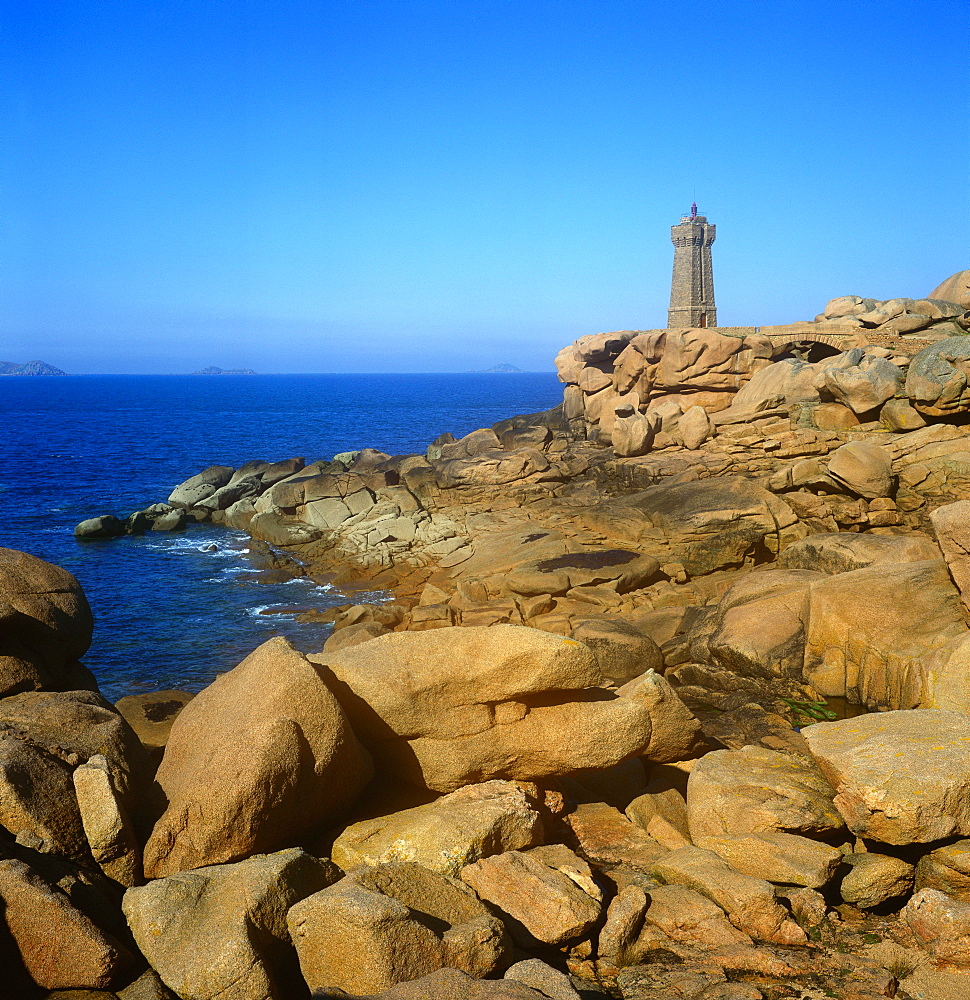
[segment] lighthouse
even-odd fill
[[[717,326],[712,267],[711,247],[716,237],[716,227],[708,222],[706,216],[698,214],[696,202],[691,206],[690,214],[683,216],[678,224],[671,227],[671,239],[674,246],[674,256],[670,303],[668,314],[668,328],[703,328]]]

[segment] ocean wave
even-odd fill
[[[227,566],[222,569],[219,575],[207,578],[204,582],[221,584],[230,582],[239,583],[242,577],[244,583],[246,576],[254,576],[253,572],[250,567],[242,566]]]
[[[197,547],[199,552],[214,558],[239,558],[242,554],[240,550],[234,547],[226,546],[228,547],[219,546],[218,543],[208,543]]]
[[[312,591],[318,591],[322,593],[327,593],[336,590],[331,584],[317,584],[312,579],[305,577],[294,577],[284,581],[281,581],[279,585],[300,585]]]
[[[267,605],[259,605],[252,607],[246,609],[246,614],[251,617],[258,618],[277,617],[289,617],[294,613],[292,607],[286,605],[271,604]]]
[[[381,591],[355,591],[352,596],[348,595],[354,604],[374,604],[391,603],[395,599],[393,594],[383,590]]]
[[[175,553],[200,550],[198,539],[192,539],[184,536],[172,537],[166,537],[151,535],[145,537],[145,544],[148,549]]]
[[[237,544],[233,544],[234,540],[229,541],[213,539],[202,540],[186,536],[174,538],[152,538],[147,543],[146,547],[155,551],[161,551],[175,555],[194,555],[198,554],[221,559],[238,558],[246,553],[249,549],[242,549]]]

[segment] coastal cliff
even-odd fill
[[[21,996],[79,987],[121,997],[252,998],[367,996],[433,998],[623,997],[627,1000],[926,997],[967,988],[970,848],[970,699],[968,695],[970,450],[968,309],[936,298],[882,302],[849,296],[832,301],[815,322],[783,328],[625,331],[583,337],[558,355],[562,404],[430,444],[423,454],[392,456],[370,449],[308,464],[301,458],[206,468],[127,520],[104,515],[77,526],[80,539],[183,529],[196,520],[242,528],[274,553],[276,567],[343,587],[390,591],[391,601],[343,605],[323,649],[306,655],[273,638],[196,696],[174,691],[135,695],[110,706],[81,662],[92,638],[91,608],[71,574],[25,554],[0,549],[0,601],[7,654],[0,661],[0,881],[7,935],[0,948]]]

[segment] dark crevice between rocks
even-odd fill
[[[615,549],[597,551],[566,553],[566,554],[537,562],[534,567],[540,571],[552,571],[571,568],[596,570],[618,565],[623,565],[640,558],[640,554],[626,550]]]

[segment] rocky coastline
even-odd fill
[[[301,458],[206,468],[127,520],[103,514],[77,526],[82,541],[212,522],[248,531],[281,571],[393,594],[388,604],[349,604],[330,613],[335,629],[320,651],[305,655],[274,638],[195,697],[175,690],[105,702],[81,661],[91,637],[91,610],[72,576],[25,553],[0,550],[0,609],[6,646],[0,664],[0,959],[19,995],[246,1000],[322,997],[685,1000],[947,999],[970,995],[970,320],[966,272],[923,300],[839,297],[811,323],[774,328],[625,331],[583,337],[558,355],[562,405],[430,444],[423,455],[392,456],[370,449],[308,464]]]

